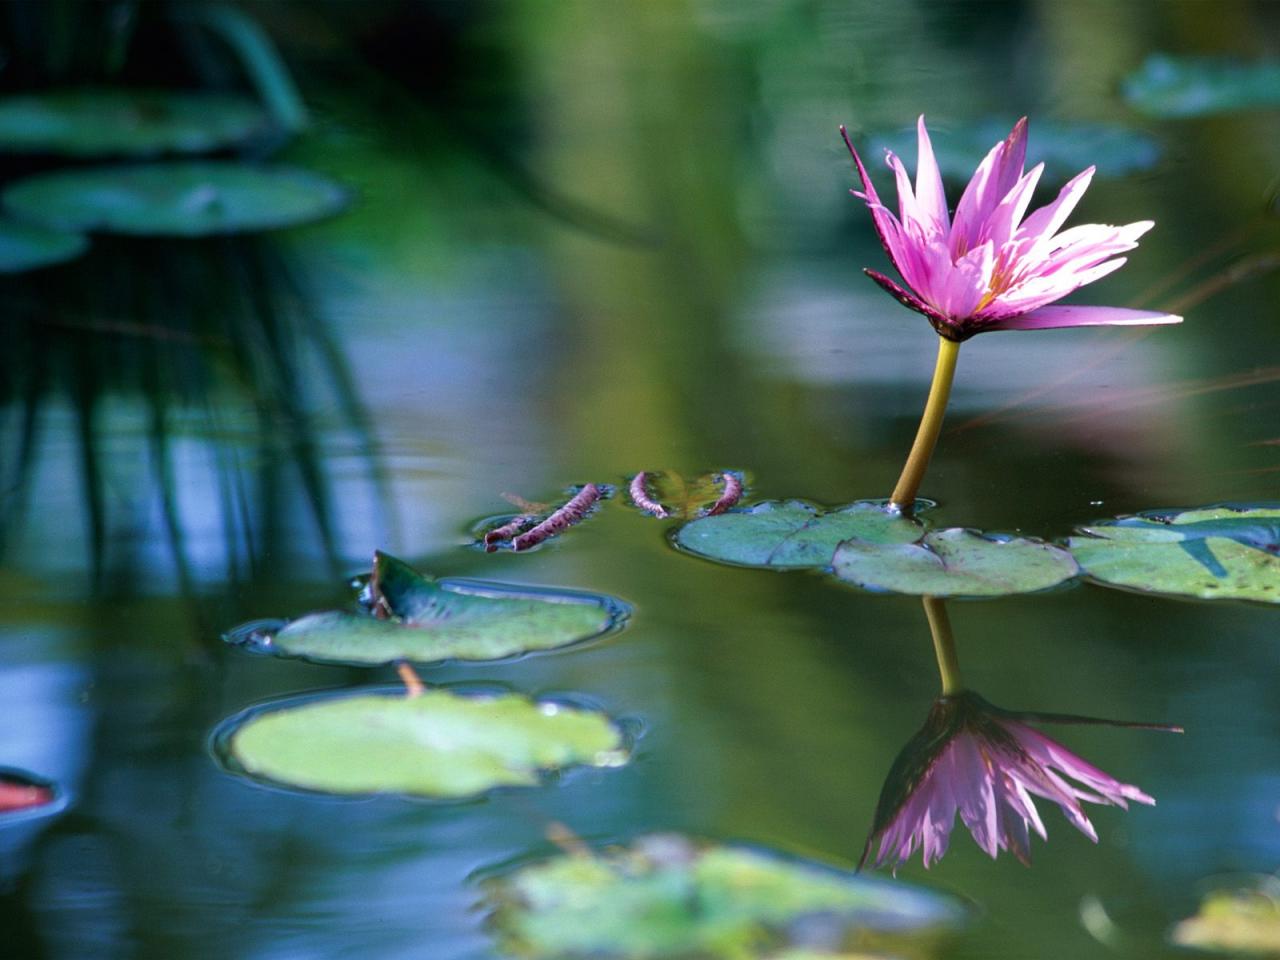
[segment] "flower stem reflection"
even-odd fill
[[[1035,723],[1101,724],[1181,732],[1179,726],[1113,721],[1071,715],[1008,711],[992,704],[962,684],[950,622],[942,599],[926,597],[923,604],[929,621],[942,682],[942,695],[934,701],[924,725],[896,757],[881,793],[860,862],[864,866],[875,849],[874,866],[905,864],[919,848],[926,869],[945,854],[957,813],[978,844],[993,859],[1005,848],[1026,865],[1030,863],[1030,831],[1048,837],[1032,797],[1040,796],[1058,805],[1070,823],[1096,843],[1098,836],[1082,805],[1082,801],[1127,808],[1129,801],[1152,805],[1156,801],[1136,786],[1119,781],[1029,725]]]

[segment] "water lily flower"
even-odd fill
[[[877,841],[874,866],[906,863],[919,848],[926,869],[946,853],[957,813],[978,844],[992,859],[1004,848],[1029,866],[1031,830],[1045,840],[1048,836],[1032,797],[1039,796],[1057,804],[1075,827],[1096,843],[1098,836],[1080,801],[1127,807],[1129,801],[1154,805],[1154,799],[1137,787],[1115,779],[1028,724],[1033,723],[1096,723],[1176,731],[1180,728],[1150,724],[1133,724],[1054,714],[1016,713],[998,708],[970,690],[947,692],[935,701],[924,725],[896,758],[882,791],[859,866],[866,864]]]
[[[978,333],[1001,330],[1029,330],[1093,325],[1178,324],[1182,317],[1160,312],[1103,306],[1057,305],[1057,300],[1123,266],[1124,256],[1154,224],[1146,220],[1122,226],[1090,224],[1061,229],[1087,188],[1096,168],[1090,166],[1067,183],[1051,203],[1026,216],[1044,164],[1023,171],[1027,149],[1027,119],[1020,120],[1005,140],[995,145],[978,167],[951,216],[923,115],[918,122],[918,160],[914,187],[900,158],[888,151],[886,161],[895,174],[899,204],[897,216],[883,204],[844,127],[840,128],[864,188],[853,193],[866,203],[883,246],[903,283],[869,268],[864,272],[902,303],[927,317],[940,337],[938,364],[924,419],[891,504],[909,512],[936,442],[954,373],[959,343]]]

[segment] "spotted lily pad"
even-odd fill
[[[6,217],[0,217],[0,273],[16,273],[64,262],[80,256],[88,247],[88,240],[82,235],[26,223]]]
[[[44,153],[74,157],[147,156],[168,153],[201,153],[237,144],[262,132],[268,125],[268,117],[253,101],[237,96],[202,92],[149,89],[69,89],[0,97],[0,152]]]
[[[1218,505],[1181,511],[1151,511],[1104,521],[1080,528],[1081,536],[1072,537],[1067,544],[1083,570],[1094,579],[1107,584],[1148,592],[1212,599],[1232,599],[1280,603],[1280,505],[1256,504],[1252,505]]]
[[[1072,176],[1091,165],[1097,165],[1099,175],[1117,177],[1152,167],[1160,158],[1160,146],[1154,138],[1131,128],[1111,124],[1054,122],[1036,119],[1031,125],[1031,155],[1034,160],[1045,163],[1047,178],[1061,180]],[[952,128],[930,129],[931,139],[941,174],[950,181],[966,184],[993,144],[1007,138],[1013,118],[992,119]],[[916,156],[916,133],[913,125],[910,130],[874,136],[869,141],[868,154],[879,158],[887,148],[906,159]]]
[[[840,544],[831,564],[837,578],[868,590],[935,596],[999,596],[1032,592],[1051,588],[1076,576],[1079,571],[1069,552],[1032,538],[987,535],[962,527],[927,532],[917,543],[887,544],[853,540]]]
[[[1171,932],[1170,939],[1178,945],[1240,956],[1273,957],[1280,955],[1280,892],[1272,882],[1269,889],[1261,887],[1214,891],[1205,897],[1196,915],[1180,922]]]
[[[330,611],[308,615],[283,625],[263,621],[229,632],[227,639],[261,651],[325,662],[379,664],[405,660],[426,664],[448,660],[494,660],[538,650],[552,649],[595,637],[620,625],[628,610],[619,600],[595,594],[525,588],[467,580],[438,580],[422,575],[397,558],[378,552],[369,585],[371,612]]]
[[[840,947],[865,946],[877,936],[894,935],[904,940],[934,937],[962,921],[965,912],[954,900],[902,883],[884,881],[752,849],[696,843],[682,836],[658,835],[640,838],[631,847],[608,850],[598,855],[569,855],[529,864],[489,881],[486,892],[494,908],[492,921],[507,952],[529,958],[658,960],[662,958],[770,956],[803,945],[791,941],[820,926],[823,943]]]
[[[616,766],[626,762],[625,743],[620,729],[600,712],[548,702],[536,702],[520,695],[465,696],[442,690],[430,690],[416,697],[377,695],[333,696],[271,707],[233,718],[219,738],[229,765],[238,772],[281,785],[334,794],[396,793],[438,798],[466,798],[498,787],[535,785],[543,774],[574,765]]]
[[[1158,117],[1194,117],[1255,108],[1280,106],[1280,60],[1268,59],[1246,62],[1204,57],[1177,57],[1161,54],[1150,55],[1140,68],[1123,81],[1122,94],[1130,105],[1147,114]]]
[[[13,183],[4,190],[4,203],[15,215],[56,229],[157,236],[199,236],[276,229],[311,222],[339,211],[347,202],[346,192],[330,180],[303,170],[228,161],[189,161],[171,163],[74,169],[36,175]]]
[[[682,526],[674,536],[677,546],[702,557],[736,565],[779,568],[828,567],[837,546],[850,538],[881,544],[907,543],[917,540],[924,530],[920,522],[887,509],[883,501],[859,501],[827,512],[802,500],[763,502],[744,509],[695,520]]]

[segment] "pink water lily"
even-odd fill
[[[865,168],[842,126],[841,131],[854,160],[864,191],[850,191],[866,202],[884,248],[906,286],[872,269],[864,271],[903,304],[927,316],[940,336],[958,342],[985,331],[1103,325],[1163,324],[1180,322],[1182,318],[1171,314],[1115,307],[1052,305],[1061,298],[1123,266],[1125,258],[1118,255],[1135,248],[1139,238],[1154,225],[1148,220],[1121,226],[1086,224],[1059,231],[1087,188],[1096,168],[1090,167],[1065,184],[1054,201],[1025,217],[1044,164],[1023,172],[1027,146],[1027,119],[1019,120],[1008,137],[992,148],[974,173],[951,217],[923,115],[918,122],[918,161],[914,188],[900,158],[888,151],[886,159],[896,178],[899,207],[897,216],[883,205]]]
[[[1072,825],[1097,843],[1097,834],[1080,801],[1126,807],[1129,801],[1153,805],[1155,800],[1134,785],[1122,783],[1032,727],[1027,722],[1108,723],[1112,722],[1062,715],[1015,713],[999,709],[971,691],[961,691],[936,699],[925,724],[896,758],[882,791],[860,866],[868,860],[878,840],[874,866],[906,863],[919,848],[926,869],[946,853],[957,813],[981,849],[993,858],[1004,848],[1024,863],[1030,863],[1030,831],[1048,838],[1032,797],[1039,796],[1057,804]],[[1178,727],[1119,723],[1115,724],[1178,731]]]

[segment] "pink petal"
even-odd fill
[[[1025,116],[1016,124],[1008,137],[989,151],[967,186],[957,207],[952,233],[953,253],[961,254],[977,243],[980,226],[986,222],[997,205],[1009,192],[1022,176],[1025,160],[1027,137],[1027,120]]]
[[[1161,312],[1102,306],[1068,306],[1052,305],[1042,307],[1020,315],[999,319],[983,325],[983,331],[1006,330],[1036,330],[1083,326],[1108,325],[1119,325],[1123,326],[1173,324],[1182,322],[1183,317]]]
[[[1048,240],[1058,231],[1074,209],[1088,187],[1096,168],[1091,166],[1064,185],[1054,201],[1031,214],[1017,232],[1019,237],[1036,240]]]
[[[995,208],[980,229],[980,239],[993,241],[998,249],[1003,247],[1013,236],[1033,196],[1036,187],[1044,169],[1044,163],[1035,166],[1022,177]]]
[[[915,194],[921,216],[933,220],[937,234],[944,235],[950,228],[950,219],[942,179],[925,125],[923,114],[918,118],[918,151]]]
[[[926,304],[913,293],[900,286],[891,279],[876,271],[866,268],[864,273],[897,299],[905,306],[922,314],[929,318],[937,328],[938,324],[947,325],[949,322],[945,316]]]

